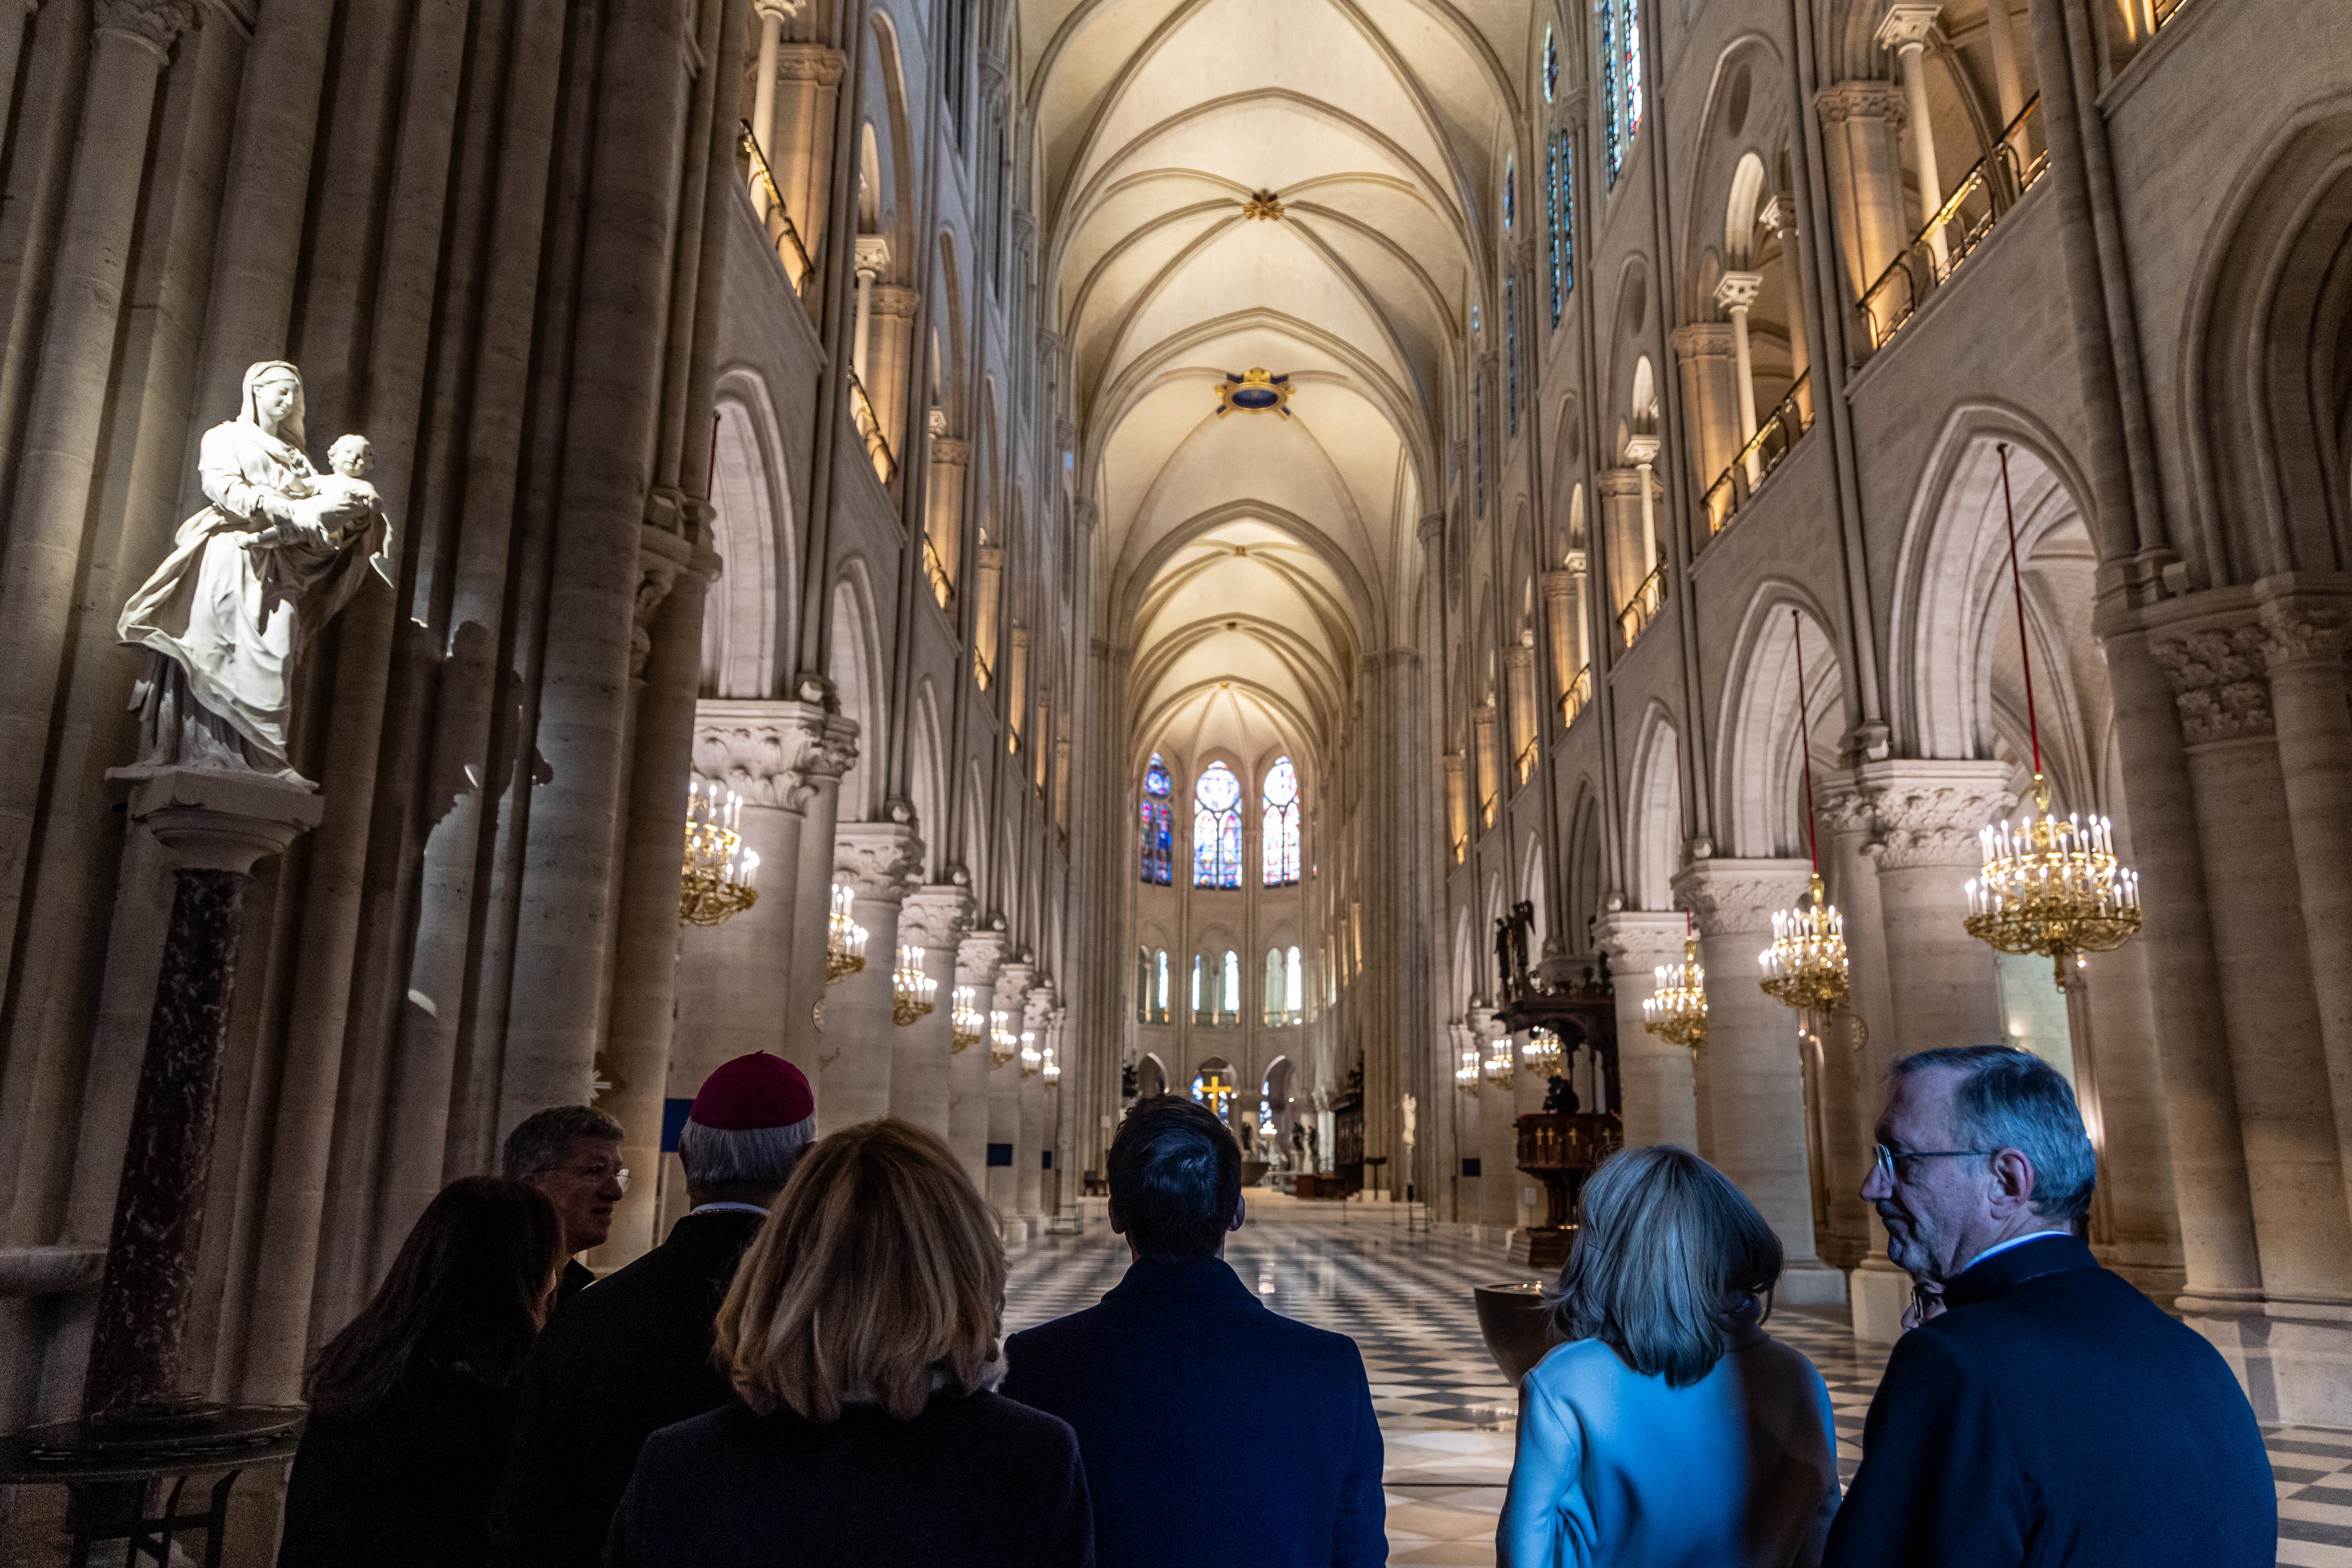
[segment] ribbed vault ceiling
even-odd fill
[[[1328,753],[1348,712],[1360,655],[1410,639],[1420,556],[1414,528],[1445,484],[1444,411],[1492,236],[1495,153],[1517,89],[1500,62],[1527,58],[1529,5],[1514,0],[1022,0],[1020,47],[1039,115],[1048,290],[1073,355],[1085,466],[1099,509],[1106,622],[1135,648],[1129,699],[1139,748],[1167,742],[1196,757],[1221,748],[1255,761],[1278,743],[1311,763]],[[1257,366],[1291,379],[1290,415],[1216,413],[1218,381]],[[1244,206],[1260,190],[1279,199],[1279,219],[1246,217]]]

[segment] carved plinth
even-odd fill
[[[1612,1113],[1532,1112],[1517,1117],[1517,1167],[1543,1184],[1548,1202],[1544,1224],[1513,1231],[1507,1254],[1512,1263],[1540,1271],[1555,1270],[1566,1263],[1574,1231],[1572,1221],[1576,1199],[1586,1177],[1623,1143],[1621,1118]]]

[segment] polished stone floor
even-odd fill
[[[1470,1287],[1532,1277],[1507,1264],[1500,1241],[1477,1239],[1463,1227],[1419,1228],[1396,1206],[1307,1203],[1252,1192],[1250,1221],[1228,1244],[1227,1258],[1272,1310],[1353,1337],[1362,1350],[1385,1439],[1390,1563],[1420,1565],[1492,1564],[1494,1526],[1512,1463],[1517,1395],[1488,1357],[1477,1331]],[[2312,1568],[2352,1568],[2352,1433],[2289,1428],[2266,1433],[2282,1505],[2280,1563]],[[1012,1258],[1007,1306],[1008,1331],[1093,1304],[1123,1273],[1128,1258],[1097,1199],[1087,1201],[1078,1233],[1034,1239]],[[1780,1311],[1770,1330],[1811,1357],[1830,1386],[1844,1475],[1859,1462],[1863,1420],[1885,1363],[1885,1349],[1855,1346],[1840,1314]]]

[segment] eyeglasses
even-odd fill
[[[1987,1149],[1927,1152],[1896,1151],[1883,1143],[1874,1143],[1874,1147],[1876,1170],[1891,1181],[1896,1179],[1895,1163],[1898,1160],[1913,1160],[1952,1157],[1988,1156],[1999,1151]]]
[[[555,1167],[553,1173],[576,1178],[600,1188],[609,1181],[614,1182],[625,1194],[632,1175],[626,1167],[610,1163],[599,1163],[588,1165]]]

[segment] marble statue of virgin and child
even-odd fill
[[[117,629],[123,643],[143,650],[132,706],[142,715],[140,771],[181,765],[256,773],[310,787],[288,758],[288,731],[298,667],[307,646],[359,590],[371,569],[389,585],[394,580],[389,522],[369,475],[373,455],[365,437],[347,434],[331,447],[329,472],[320,473],[307,455],[301,380],[294,364],[269,360],[247,370],[237,417],[208,429],[201,441],[198,475],[210,504],[180,524],[171,552],[123,609]]]

